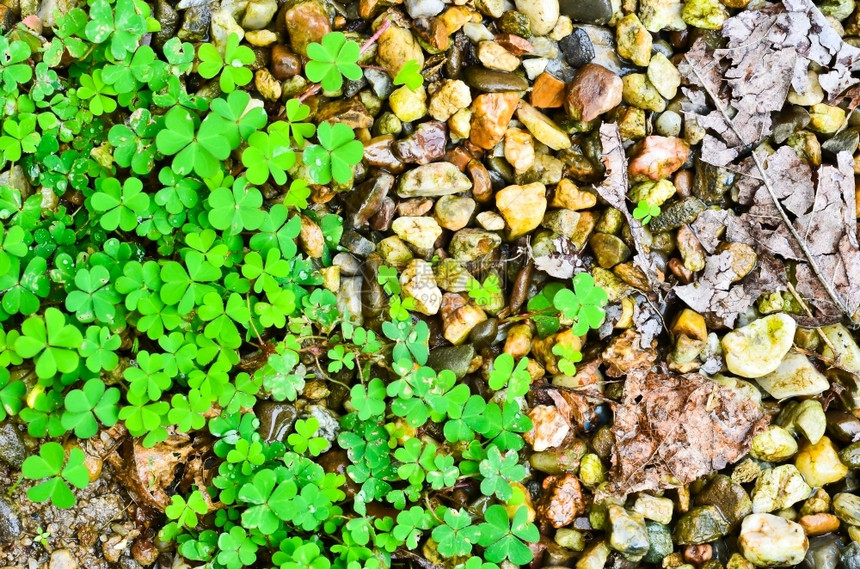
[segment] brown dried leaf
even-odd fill
[[[677,375],[639,371],[628,374],[623,403],[617,408],[612,429],[615,439],[610,477],[610,492],[619,496],[634,492],[677,487],[719,470],[743,457],[748,451],[752,437],[767,426],[768,420],[756,403],[737,391],[723,387],[698,374]]]
[[[627,174],[628,170],[628,165],[622,142],[618,125],[614,123],[603,123],[599,129],[599,133],[602,149],[602,161],[606,171],[605,177],[602,183],[596,187],[597,193],[612,206],[622,212],[626,219],[632,235],[637,253],[633,258],[633,262],[645,275],[652,290],[657,291],[665,287],[662,272],[650,255],[650,251],[645,244],[647,240],[644,228],[640,220],[634,218],[630,212],[627,203],[627,192],[629,187]]]

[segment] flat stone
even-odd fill
[[[597,64],[590,63],[581,68],[575,78],[568,87],[565,103],[565,107],[572,119],[584,122],[588,122],[611,110],[621,103],[622,99],[623,82],[621,78],[611,71]]]
[[[806,356],[797,352],[791,351],[785,355],[775,371],[755,379],[760,387],[774,398],[778,400],[796,397],[812,396],[820,394],[830,388],[830,381],[816,369]]]
[[[798,565],[803,560],[809,545],[802,527],[798,524],[780,517],[768,514],[753,514],[744,518],[738,542],[741,552],[746,559],[758,567]]]
[[[403,174],[398,185],[397,193],[401,198],[420,197],[434,197],[465,192],[472,188],[472,184],[468,177],[459,170],[455,165],[448,162],[437,162],[420,166]]]
[[[789,316],[784,314],[773,314],[757,320],[746,326],[730,332],[723,337],[722,344],[725,354],[726,364],[730,372],[745,378],[758,378],[766,375],[777,369],[783,358],[791,347],[797,323]]]
[[[501,141],[506,131],[520,100],[519,92],[502,92],[500,93],[485,93],[475,98],[471,108],[472,112],[470,136],[470,141],[480,147],[489,150]]]
[[[541,183],[537,182],[523,186],[513,185],[500,190],[496,195],[496,207],[505,219],[509,232],[509,238],[514,239],[531,231],[539,225],[543,218],[547,206],[545,186]]]
[[[560,13],[576,21],[594,24],[605,24],[611,19],[613,12],[611,0],[561,0],[560,5]]]

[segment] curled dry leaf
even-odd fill
[[[812,316],[801,319],[803,325],[823,325],[844,316],[853,317],[860,307],[860,253],[856,227],[853,173],[849,154],[838,154],[836,166],[826,165],[814,172],[787,146],[770,155],[765,151],[748,151],[767,138],[772,132],[771,113],[782,109],[790,87],[801,93],[806,89],[808,68],[815,63],[822,87],[834,101],[847,88],[859,81],[850,73],[860,68],[860,50],[843,42],[810,0],[786,0],[759,10],[747,11],[727,20],[722,32],[728,41],[727,48],[709,52],[700,39],[685,56],[679,68],[691,87],[684,90],[690,102],[684,104],[685,114],[706,130],[700,159],[716,166],[725,166],[743,175],[738,185],[740,203],[750,209],[738,217],[714,212],[691,226],[710,255],[703,274],[696,283],[679,288],[678,295],[695,310],[713,313],[730,326],[761,292],[784,290],[782,261],[796,262],[797,289],[814,311]],[[715,255],[713,237],[720,225],[726,226],[726,239],[753,245],[758,255],[758,268],[738,283],[733,283],[730,254]]]
[[[633,262],[645,275],[653,292],[660,290],[665,286],[662,272],[650,255],[650,251],[647,245],[649,240],[641,221],[633,217],[627,205],[627,192],[629,187],[627,174],[628,166],[618,125],[614,123],[603,123],[599,130],[599,134],[602,150],[602,161],[606,171],[605,179],[596,189],[599,195],[615,208],[623,213],[630,228],[637,254],[633,258]]]
[[[609,492],[619,496],[633,492],[678,487],[721,469],[738,460],[748,452],[752,437],[767,426],[768,420],[757,404],[739,391],[723,387],[698,374],[682,375],[650,372],[644,367],[627,374],[623,403],[617,408],[612,429],[616,443],[613,450]]]

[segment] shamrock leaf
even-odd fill
[[[220,87],[223,92],[229,93],[235,90],[237,86],[244,86],[251,82],[253,75],[250,69],[245,67],[253,62],[255,58],[253,51],[248,46],[240,46],[240,37],[235,33],[231,33],[227,40],[223,57],[216,47],[210,43],[203,43],[198,50],[198,57],[201,61],[197,71],[203,78],[210,79],[221,73],[220,80]]]
[[[345,124],[339,123],[333,124],[324,122],[316,129],[320,145],[309,145],[303,152],[304,163],[309,167],[309,172],[313,182],[317,184],[327,184],[333,180],[339,183],[347,183],[352,177],[352,167],[360,162],[363,157],[363,146],[360,141],[355,140],[355,132]]]
[[[603,308],[608,300],[607,292],[600,287],[595,285],[593,277],[587,273],[583,272],[576,275],[573,279],[574,290],[564,289],[557,292],[553,300],[554,305],[565,317],[573,322],[572,332],[577,335],[582,335],[587,333],[589,329],[597,329],[603,322],[605,315]]]
[[[248,147],[243,151],[242,162],[247,168],[245,175],[250,183],[257,185],[263,185],[268,179],[270,174],[275,183],[279,185],[285,184],[287,180],[286,170],[292,167],[296,158],[295,154],[291,149],[278,141],[277,137],[261,132],[254,132],[248,140]]]
[[[65,455],[65,449],[57,442],[47,442],[42,445],[39,451],[39,455],[34,455],[27,458],[22,465],[22,473],[24,477],[33,480],[48,479],[30,488],[27,493],[28,497],[35,502],[43,502],[50,499],[54,506],[61,508],[71,508],[75,503],[75,497],[67,483],[79,488],[85,488],[89,481],[89,474],[84,464],[85,455],[80,448],[74,447],[70,450],[67,462]]]
[[[661,210],[659,206],[655,204],[651,204],[646,200],[640,200],[633,212],[634,218],[642,221],[643,225],[647,225],[651,220],[653,218],[660,215]]]
[[[325,91],[338,91],[343,84],[343,77],[353,80],[359,80],[362,76],[361,68],[356,63],[360,56],[360,47],[356,42],[348,41],[342,32],[330,32],[323,37],[322,44],[314,42],[308,45],[307,52],[310,61],[306,64],[305,71],[307,77],[310,81],[319,82]]]
[[[421,72],[421,67],[415,59],[406,62],[399,70],[393,81],[394,85],[406,85],[407,88],[414,91],[423,85],[424,78]]]
[[[503,506],[496,504],[489,507],[485,513],[485,522],[480,525],[480,544],[486,548],[484,557],[489,561],[500,563],[506,559],[510,560],[514,565],[527,565],[533,558],[532,552],[523,541],[535,543],[541,538],[536,526],[528,521],[528,513],[525,506],[520,506],[510,522],[507,512]]]

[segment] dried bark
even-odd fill
[[[617,408],[612,429],[615,439],[610,477],[610,492],[619,496],[634,492],[678,487],[725,467],[741,458],[749,451],[751,438],[768,424],[768,420],[756,403],[737,391],[723,387],[698,374],[679,375],[649,372],[646,367],[628,373],[623,403]]]

